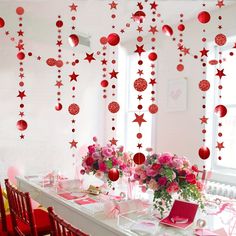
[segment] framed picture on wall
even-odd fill
[[[185,78],[181,79],[170,80],[168,81],[167,90],[167,105],[166,107],[168,112],[181,111],[185,111],[187,108],[187,79]]]

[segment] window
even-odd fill
[[[222,67],[226,76],[221,79],[223,88],[221,91],[222,98],[220,102],[219,99],[218,79],[219,78],[215,79],[215,68],[210,68],[208,76],[209,76],[209,81],[211,81],[211,91],[209,92],[208,105],[207,103],[209,116],[213,108],[220,103],[227,107],[227,114],[222,120],[222,126],[219,130],[218,124],[220,119],[216,115],[212,115],[212,120],[212,129],[210,133],[213,134],[211,139],[212,153],[211,163],[213,172],[223,175],[231,175],[231,176],[236,174],[236,98],[235,94],[236,84],[236,57],[230,55],[230,51],[236,53],[234,48],[233,51],[234,42],[236,42],[236,37],[228,39],[228,44],[222,47],[222,57],[225,61],[223,62]],[[224,148],[221,149],[220,153],[216,147],[217,139],[219,142],[223,142]],[[230,179],[225,177],[221,176],[219,180],[223,181],[230,182]],[[224,135],[220,138],[217,137],[220,131]],[[218,55],[217,49],[216,47],[214,56]],[[218,156],[222,156],[221,160],[218,159]],[[219,66],[215,67],[219,69]]]
[[[118,88],[119,100],[125,107],[123,117],[123,122],[118,122],[121,124],[118,124],[119,128],[124,134],[119,133],[119,137],[123,137],[123,142],[126,150],[134,152],[138,150],[137,146],[138,140],[135,135],[139,132],[139,127],[137,123],[133,122],[135,118],[135,113],[140,114],[144,114],[144,119],[148,122],[143,122],[141,126],[140,131],[142,133],[143,137],[141,141],[143,150],[149,147],[155,147],[155,115],[153,116],[148,110],[149,105],[152,103],[151,98],[151,88],[150,84],[145,91],[141,93],[143,98],[141,101],[143,108],[140,113],[137,107],[138,105],[138,100],[137,98],[139,93],[134,89],[133,85],[134,81],[139,77],[138,73],[137,75],[138,67],[137,63],[139,59],[138,53],[128,54],[125,48],[120,48],[119,53],[119,70],[122,74],[119,76],[125,79],[119,81]],[[148,83],[151,72],[150,62],[148,59],[148,52],[142,54],[143,63],[142,68],[144,73],[141,77],[146,79]],[[122,125],[124,127],[122,130]]]

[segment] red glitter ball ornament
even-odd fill
[[[102,80],[101,82],[101,86],[105,88],[106,87],[110,84],[109,83],[107,80]]]
[[[0,17],[0,28],[3,28],[5,24],[5,23],[4,19]]]
[[[154,114],[158,112],[158,106],[155,104],[151,104],[149,107],[149,112],[152,114]]]
[[[120,107],[120,105],[116,102],[115,101],[111,102],[108,106],[108,110],[112,113],[117,113],[119,111]]]
[[[108,173],[108,178],[112,181],[117,181],[119,178],[119,171],[115,168],[111,168]]]
[[[168,36],[172,36],[173,34],[173,28],[172,30],[171,26],[167,25],[163,25],[162,30],[163,33]]]
[[[202,146],[199,150],[198,155],[199,153],[199,156],[201,159],[206,160],[208,157],[209,159],[210,153],[210,151],[208,147],[204,146]]]
[[[56,64],[56,60],[53,58],[48,58],[46,61],[47,65],[51,66],[55,66]]]
[[[76,47],[79,43],[79,37],[75,34],[71,34],[68,39],[69,41],[70,46],[72,47]]]
[[[180,72],[184,70],[184,65],[182,64],[178,64],[177,66],[177,70]]]
[[[145,155],[142,153],[136,153],[133,158],[134,163],[138,165],[140,165],[144,163],[145,161]]]
[[[151,54],[150,52],[148,56],[149,60],[154,61],[156,60],[158,56],[157,55],[155,52],[151,52]]]
[[[59,103],[55,106],[55,110],[59,111],[62,110],[62,105],[63,104]]]
[[[24,13],[24,8],[22,7],[17,7],[16,9],[16,13],[19,15],[23,15]]]
[[[27,129],[28,125],[26,121],[24,120],[20,120],[18,121],[17,122],[17,126],[18,130],[23,131]]]
[[[59,28],[61,28],[63,25],[63,21],[59,20],[56,22],[56,26]]]
[[[24,52],[20,52],[17,54],[17,58],[20,60],[24,60],[25,56]]]
[[[107,37],[104,36],[100,38],[100,43],[103,45],[107,44],[108,40],[107,41]]]
[[[225,45],[227,41],[227,37],[223,34],[219,34],[215,36],[215,42],[218,46],[222,46]]]
[[[142,92],[146,90],[147,86],[148,85],[146,80],[142,78],[139,78],[134,81],[134,86],[135,90],[139,91],[137,92]]]
[[[146,16],[146,14],[142,11],[138,11],[134,13],[132,17],[135,21],[142,23]]]
[[[119,35],[115,33],[112,33],[108,35],[107,39],[108,43],[112,46],[116,46],[118,43],[119,45],[120,39]]]
[[[71,104],[68,108],[69,113],[72,115],[77,115],[79,113],[80,109],[80,108],[77,104],[73,103],[74,104]]]
[[[199,87],[201,91],[207,91],[210,87],[210,82],[207,80],[201,80],[199,83]]]
[[[184,24],[179,24],[178,27],[179,32],[180,31],[184,31],[185,29],[185,28]]]
[[[227,114],[227,108],[223,105],[217,105],[214,110],[214,111],[218,116],[222,118],[223,117]]]
[[[206,11],[203,11],[198,14],[198,19],[200,23],[205,24],[209,22],[211,18],[210,14]]]
[[[63,61],[61,60],[57,60],[55,64],[58,68],[61,68],[63,65]]]

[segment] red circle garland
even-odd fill
[[[218,46],[222,46],[226,44],[227,40],[227,37],[223,34],[219,33],[221,34],[216,35],[215,38],[215,42]]]
[[[17,126],[18,130],[23,131],[27,129],[28,125],[26,121],[24,120],[20,120],[18,121],[17,122]]]
[[[117,113],[119,111],[120,107],[120,106],[117,102],[114,101],[110,103],[109,102],[108,109],[111,113]]]
[[[0,17],[0,28],[3,28],[5,26],[5,22],[3,18]]]
[[[140,153],[136,153],[133,158],[133,160],[135,164],[140,165],[144,163],[145,161],[145,155],[144,154],[139,152]]]
[[[80,108],[77,104],[73,103],[74,104],[71,104],[68,108],[69,113],[72,115],[77,115],[79,113],[80,109]]]
[[[134,87],[138,92],[142,92],[146,90],[147,88],[147,81],[146,80],[142,78],[139,78],[135,80],[134,83]]]
[[[209,22],[211,18],[210,14],[206,11],[203,11],[198,14],[198,19],[200,23],[205,24]]]
[[[112,33],[108,35],[107,39],[108,43],[112,46],[115,46],[119,44],[120,40],[120,39],[119,35],[115,33]]]
[[[199,150],[199,157],[204,160],[208,159],[210,155],[210,151],[208,147],[204,146],[202,146]]]

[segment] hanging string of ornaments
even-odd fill
[[[17,122],[17,127],[20,132],[21,130],[20,138],[24,140],[25,135],[22,133],[27,129],[28,125],[27,122],[24,117],[25,117],[25,106],[24,102],[27,95],[26,96],[25,85],[25,79],[24,62],[25,58],[24,45],[24,39],[23,22],[24,8],[20,7],[16,7],[16,13],[18,16],[19,23],[18,25],[19,27],[17,33],[18,39],[17,37],[18,44],[16,48],[18,49],[17,52],[17,58],[19,62],[19,88],[17,98],[21,99],[20,100],[19,109],[20,107],[19,115],[20,119]]]

